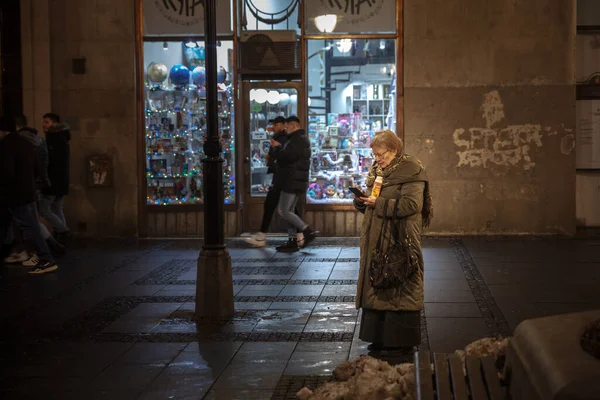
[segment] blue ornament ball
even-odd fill
[[[176,64],[171,68],[169,76],[170,79],[173,84],[179,86],[183,86],[188,84],[190,79],[190,72],[188,68],[180,64]]]
[[[220,84],[225,82],[226,80],[227,75],[227,71],[221,66],[218,71],[217,76],[217,82]]]
[[[199,66],[194,69],[192,73],[192,82],[198,86],[202,86],[206,84],[206,77],[205,68]]]
[[[199,50],[199,59],[204,60],[205,58],[205,49],[204,47],[200,47]]]

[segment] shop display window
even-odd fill
[[[312,148],[311,179],[307,194],[307,203],[318,204],[336,204],[352,203],[353,195],[349,192],[348,187],[366,188],[366,176],[374,161],[370,146],[371,141],[377,131],[385,129],[395,130],[396,121],[395,58],[395,39],[342,39],[333,41],[319,40],[308,40],[308,59],[307,72],[309,93],[308,100],[308,131]]]
[[[145,123],[147,204],[156,205],[191,204],[202,204],[203,198],[202,160],[204,156],[203,146],[206,135],[206,101],[205,49],[204,42],[186,41],[148,41],[144,43],[145,85]],[[220,41],[217,48],[218,82],[218,127],[221,140],[223,159],[223,178],[225,203],[235,203],[235,189],[233,82],[233,41]]]
[[[271,184],[273,176],[268,164],[267,157],[270,147],[270,138],[274,136],[269,121],[278,116],[282,116],[286,117],[298,114],[298,93],[296,89],[292,88],[282,88],[272,89],[256,88],[250,90],[250,130],[251,180],[251,195],[254,197],[266,196],[268,188]]]

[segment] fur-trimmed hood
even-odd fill
[[[71,136],[70,129],[69,125],[65,123],[60,123],[50,127],[46,133],[46,135],[59,136],[60,136],[65,140],[69,141],[71,140]]]

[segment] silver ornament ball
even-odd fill
[[[165,64],[158,63],[151,63],[147,69],[147,73],[149,81],[153,83],[161,83],[167,78],[168,74],[168,70]]]

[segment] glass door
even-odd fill
[[[268,161],[268,155],[270,147],[270,140],[275,133],[271,121],[278,117],[298,116],[300,120],[304,121],[304,108],[301,93],[302,84],[298,82],[244,82],[244,126],[245,168],[244,231],[249,232],[254,232],[260,229],[263,211],[263,204],[266,196],[271,187],[273,176]],[[277,216],[275,216],[271,225],[271,231],[281,231]]]

